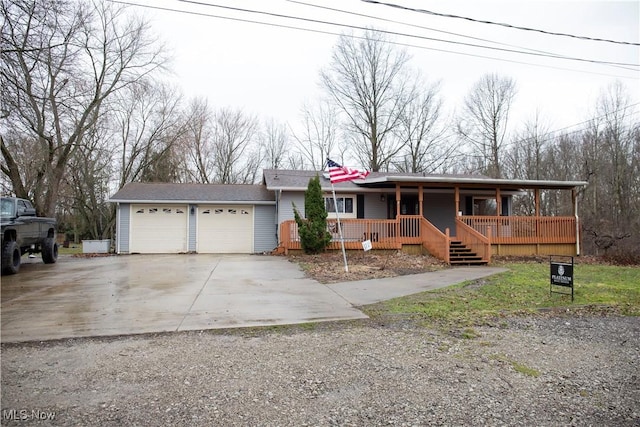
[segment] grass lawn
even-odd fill
[[[583,308],[601,309],[605,307],[625,315],[640,316],[640,267],[623,267],[604,265],[576,264],[574,269],[575,299],[572,304],[570,295],[550,294],[549,263],[509,263],[500,266],[510,269],[507,272],[473,282],[469,282],[446,288],[403,297],[365,307],[365,311],[371,316],[386,314],[405,314],[418,316],[427,321],[442,321],[463,324],[476,324],[504,315],[520,313],[530,313],[552,308]],[[570,288],[554,288],[561,291],[570,292]]]
[[[78,244],[72,244],[67,248],[65,248],[61,245],[59,245],[58,250],[60,255],[69,255],[82,254],[83,252],[82,244]]]

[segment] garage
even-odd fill
[[[115,246],[117,254],[200,253],[212,254],[219,253],[266,253],[277,247],[277,229],[275,193],[266,189],[266,185],[238,184],[164,183],[144,183],[132,182],[125,185],[109,199],[116,204],[116,225]]]
[[[180,253],[187,252],[187,224],[188,218],[186,205],[131,205],[130,234],[131,238],[130,253]]]
[[[198,208],[197,227],[197,253],[253,253],[253,207],[249,205],[215,205],[213,206],[202,206]]]

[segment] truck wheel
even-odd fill
[[[19,271],[21,260],[21,254],[20,249],[15,241],[8,241],[4,246],[2,252],[2,274],[15,274]]]
[[[42,244],[42,258],[44,263],[47,264],[55,263],[57,261],[58,253],[58,247],[56,242],[54,238],[45,238]]]

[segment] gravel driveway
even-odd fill
[[[640,425],[640,319],[616,316],[590,317],[532,317],[507,320],[495,327],[475,327],[469,330],[441,331],[401,322],[385,326],[372,321],[247,330],[191,332],[2,345],[2,425],[84,425],[88,426],[155,425],[293,426],[450,425]],[[34,418],[54,415],[46,424]]]

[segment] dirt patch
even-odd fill
[[[347,260],[348,272],[346,272],[343,256],[340,251],[311,255],[290,255],[288,260],[299,264],[307,276],[322,283],[330,283],[391,277],[434,271],[449,267],[443,262],[428,255],[412,255],[397,251],[379,252],[371,253],[357,252],[347,253]]]

